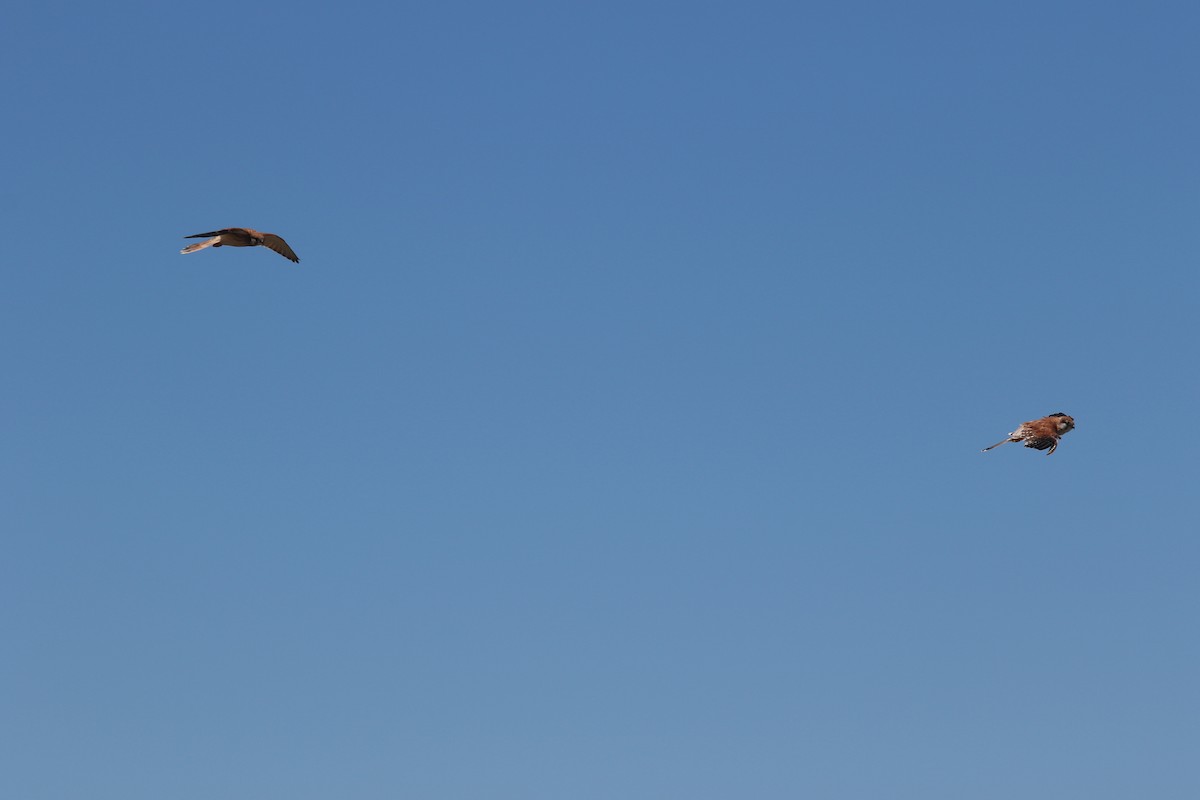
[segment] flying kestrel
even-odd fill
[[[294,262],[299,262],[299,258],[281,236],[270,233],[263,233],[249,228],[229,228],[183,237],[192,238],[212,237],[205,241],[190,245],[181,250],[181,254],[188,254],[209,247],[231,246],[235,247],[264,246]]]
[[[1076,426],[1072,417],[1060,412],[1032,421],[1024,422],[1004,440],[984,449],[985,452],[1008,442],[1024,442],[1025,447],[1040,450],[1049,450],[1048,455],[1052,454],[1057,447],[1060,438]]]

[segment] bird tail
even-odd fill
[[[181,250],[181,254],[188,254],[216,244],[220,241],[220,237],[216,236],[205,241],[189,245]],[[198,238],[194,236],[189,237],[183,237],[186,238]]]
[[[1014,440],[1010,438],[1007,438],[1003,440],[983,449],[982,452],[985,452],[995,448],[1003,444]]]

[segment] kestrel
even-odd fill
[[[263,233],[249,228],[229,228],[183,237],[192,238],[213,237],[205,241],[190,245],[181,250],[181,254],[188,254],[209,247],[231,246],[235,247],[264,246],[295,262],[299,263],[299,258],[281,236],[270,233]]]
[[[1022,423],[1009,437],[983,450],[985,452],[1008,442],[1024,442],[1025,447],[1041,450],[1049,450],[1048,455],[1052,454],[1057,447],[1060,438],[1076,426],[1072,417],[1060,412],[1035,420]]]

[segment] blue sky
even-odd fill
[[[15,7],[0,30],[5,140],[0,362],[3,372],[0,752],[0,795],[24,798],[938,798],[1194,798],[1200,790],[1196,467],[1196,269],[1200,120],[1194,101],[1200,12],[1193,4],[723,3],[153,4],[65,3]],[[283,234],[303,259],[296,267],[262,248],[179,253],[184,235],[241,225]],[[979,453],[1022,421],[1060,410],[1078,421],[1053,458],[1014,446]]]

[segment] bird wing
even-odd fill
[[[1055,446],[1058,437],[1034,437],[1028,438],[1025,442],[1025,446],[1031,448],[1039,450],[1045,450]]]
[[[229,228],[187,236],[182,238],[198,238],[219,236],[225,234],[244,233],[245,229],[241,228]]]
[[[275,234],[263,233],[263,245],[294,262],[298,263],[300,259],[290,247],[283,238]]]

